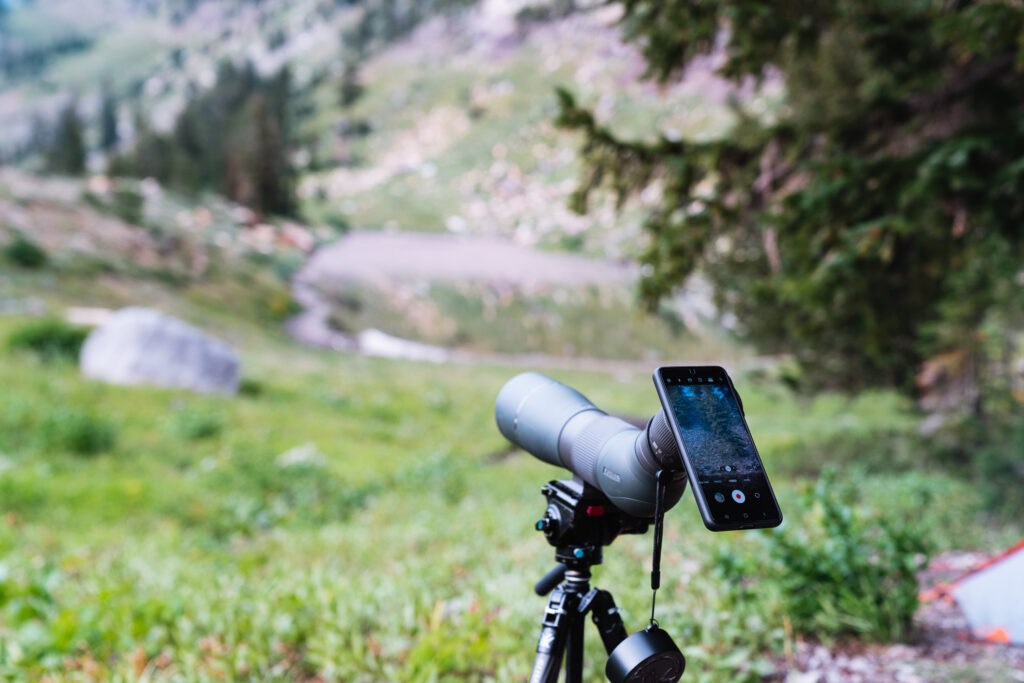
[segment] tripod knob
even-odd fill
[[[535,527],[538,531],[542,531],[549,540],[555,539],[563,532],[562,515],[558,507],[554,505],[549,505],[543,517],[536,523]]]

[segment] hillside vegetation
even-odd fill
[[[704,137],[721,134],[733,120],[726,100],[736,93],[770,108],[779,98],[778,87],[736,89],[711,74],[711,61],[678,85],[658,89],[639,80],[644,67],[638,51],[620,41],[614,9],[576,2],[548,12],[515,3],[481,2],[255,3],[169,3],[162,12],[138,2],[97,6],[53,0],[14,6],[0,25],[9,53],[20,55],[0,81],[0,154],[26,171],[63,171],[81,164],[55,160],[85,156],[86,172],[154,178],[177,195],[181,209],[199,211],[216,191],[254,210],[233,218],[233,230],[259,234],[272,213],[290,213],[320,239],[350,228],[422,231],[500,236],[521,244],[613,259],[638,255],[641,207],[657,193],[617,211],[610,202],[588,217],[574,214],[568,202],[579,171],[575,137],[555,130],[556,86],[570,86],[610,120],[639,134]],[[331,320],[345,330],[377,328],[393,335],[474,350],[620,358],[669,358],[674,347],[697,348],[690,301],[670,302],[653,318],[635,312],[632,283],[616,283],[596,293],[587,287],[494,292],[488,283],[473,283],[463,292],[430,282],[363,284],[325,294],[339,301]],[[480,329],[479,298],[500,300],[497,317],[514,321],[526,313],[538,322],[520,342]],[[618,342],[588,332],[562,343],[561,320],[592,321],[594,330],[618,330]],[[407,307],[440,309],[441,325],[414,324]],[[0,211],[0,242],[17,225]],[[709,306],[704,295],[700,309],[706,325]],[[711,325],[711,344],[723,341]],[[126,206],[125,222],[138,223]],[[344,304],[363,301],[355,313]]]

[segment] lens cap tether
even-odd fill
[[[668,473],[662,470],[656,474],[657,486],[655,501],[655,522],[651,577],[652,599],[650,624],[645,630],[635,633],[624,640],[610,653],[605,672],[608,679],[613,683],[674,683],[680,679],[685,669],[685,658],[666,631],[658,626],[655,617],[656,594],[660,584],[660,563],[665,511],[664,500]]]

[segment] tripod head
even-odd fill
[[[556,560],[568,566],[582,564],[588,565],[601,564],[601,547],[611,544],[619,534],[641,534],[647,531],[650,520],[632,516],[615,507],[608,498],[596,488],[575,477],[570,480],[551,481],[541,489],[548,502],[544,515],[536,524],[536,529],[543,532],[548,542],[556,548]]]

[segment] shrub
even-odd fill
[[[29,323],[17,329],[8,337],[7,346],[12,351],[31,351],[45,361],[60,360],[77,361],[83,344],[90,331],[86,328],[73,325],[56,318],[48,318]]]
[[[11,242],[4,247],[3,254],[6,260],[21,267],[29,269],[38,269],[47,264],[48,256],[44,249],[28,238],[19,233]]]
[[[220,416],[206,412],[187,410],[181,410],[174,413],[169,422],[169,430],[172,434],[188,440],[199,440],[209,438],[220,434],[223,429],[223,422]]]
[[[997,422],[992,435],[978,450],[973,462],[974,476],[984,492],[989,509],[1004,514],[1007,519],[1020,519],[1024,509],[1024,464],[1020,455],[1024,447],[1024,418],[1016,421],[1008,420]]]
[[[833,471],[828,471],[799,498],[800,506],[787,505],[787,526],[765,535],[741,552],[732,544],[719,547],[712,560],[713,572],[726,588],[718,608],[735,622],[748,621],[763,628],[748,627],[740,640],[749,643],[757,637],[769,637],[758,646],[765,648],[774,637],[762,627],[769,624],[787,625],[785,630],[828,643],[848,636],[875,642],[905,641],[912,633],[913,617],[918,604],[917,572],[925,565],[932,543],[923,526],[907,521],[907,515],[897,512],[884,516],[854,504],[853,493],[862,482],[856,481],[840,485]]]
[[[260,380],[249,377],[243,377],[240,382],[238,388],[239,395],[254,398],[262,396],[265,390],[264,384]]]
[[[106,204],[100,196],[89,190],[84,190],[81,194],[80,198],[83,203],[94,209],[102,211],[106,211]]]
[[[81,455],[92,455],[109,450],[114,446],[116,439],[116,429],[110,421],[92,414],[69,408],[59,408],[46,417],[41,425],[39,434],[42,447],[48,450],[59,450]]]
[[[323,216],[323,222],[338,234],[344,234],[350,231],[352,226],[345,214],[332,208],[327,210]]]
[[[931,545],[921,528],[911,521],[886,517],[852,506],[852,485],[841,488],[833,471],[827,471],[803,497],[805,513],[801,524],[775,534],[769,550],[781,595],[782,606],[795,632],[827,640],[850,636],[876,641],[898,641],[906,639],[911,633],[913,616],[918,604],[917,571],[923,568]]]
[[[970,482],[982,492],[988,509],[1009,519],[1019,519],[1024,509],[1024,465],[1020,456],[1024,445],[1024,418],[1019,414],[1021,403],[1011,398],[1014,402],[1005,413],[991,408],[988,413],[980,416],[966,415],[951,418],[924,442],[937,461],[963,479]]]
[[[127,223],[138,225],[142,223],[144,218],[144,213],[145,199],[143,195],[134,189],[126,188],[118,188],[113,193],[111,207],[112,213],[119,218]]]

